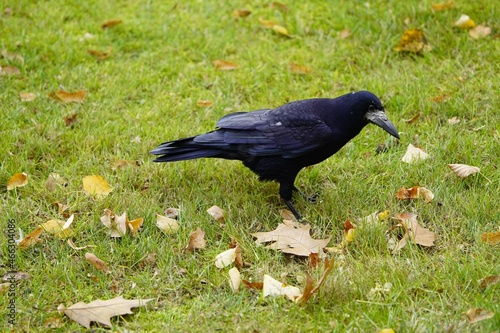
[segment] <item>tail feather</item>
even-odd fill
[[[214,157],[221,154],[221,150],[213,147],[209,147],[195,143],[193,139],[196,137],[187,138],[163,143],[155,149],[150,151],[151,154],[156,155],[162,155],[154,160],[154,162],[168,162],[188,160],[206,157]]]

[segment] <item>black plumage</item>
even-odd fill
[[[374,123],[399,140],[399,135],[394,125],[388,120],[381,102],[377,96],[367,91],[352,92],[333,99],[322,98],[294,101],[273,109],[266,109],[249,112],[240,112],[229,114],[221,118],[216,124],[217,129],[208,133],[164,143],[149,153],[160,156],[154,162],[169,162],[207,157],[239,160],[259,176],[259,180],[273,180],[280,184],[279,194],[297,218],[300,219],[300,215],[291,203],[293,191],[298,189],[294,186],[295,177],[302,168],[321,162],[335,153],[362,130],[368,123]]]

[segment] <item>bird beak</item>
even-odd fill
[[[388,118],[383,110],[375,110],[377,111],[367,113],[366,117],[369,122],[373,123],[382,128],[388,133],[398,139],[400,139],[399,134],[397,130],[393,124]]]

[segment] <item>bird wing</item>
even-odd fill
[[[218,130],[196,138],[195,142],[218,145],[219,147],[234,148],[244,151],[253,156],[260,156],[279,155],[285,158],[292,158],[301,156],[326,144],[332,138],[332,130],[315,113],[297,112],[292,112],[285,110],[276,109],[274,110],[260,110],[252,112],[240,112],[227,115],[220,119],[217,123]]]

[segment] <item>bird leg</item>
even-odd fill
[[[319,194],[317,193],[311,196],[308,196],[297,188],[298,187],[293,186],[293,190],[299,193],[303,198],[303,199],[308,201],[312,203],[316,203],[319,196]]]
[[[299,223],[302,219],[302,218],[300,214],[294,206],[291,201],[292,200],[287,200],[283,199],[285,203],[288,207],[289,209],[295,217]]]

